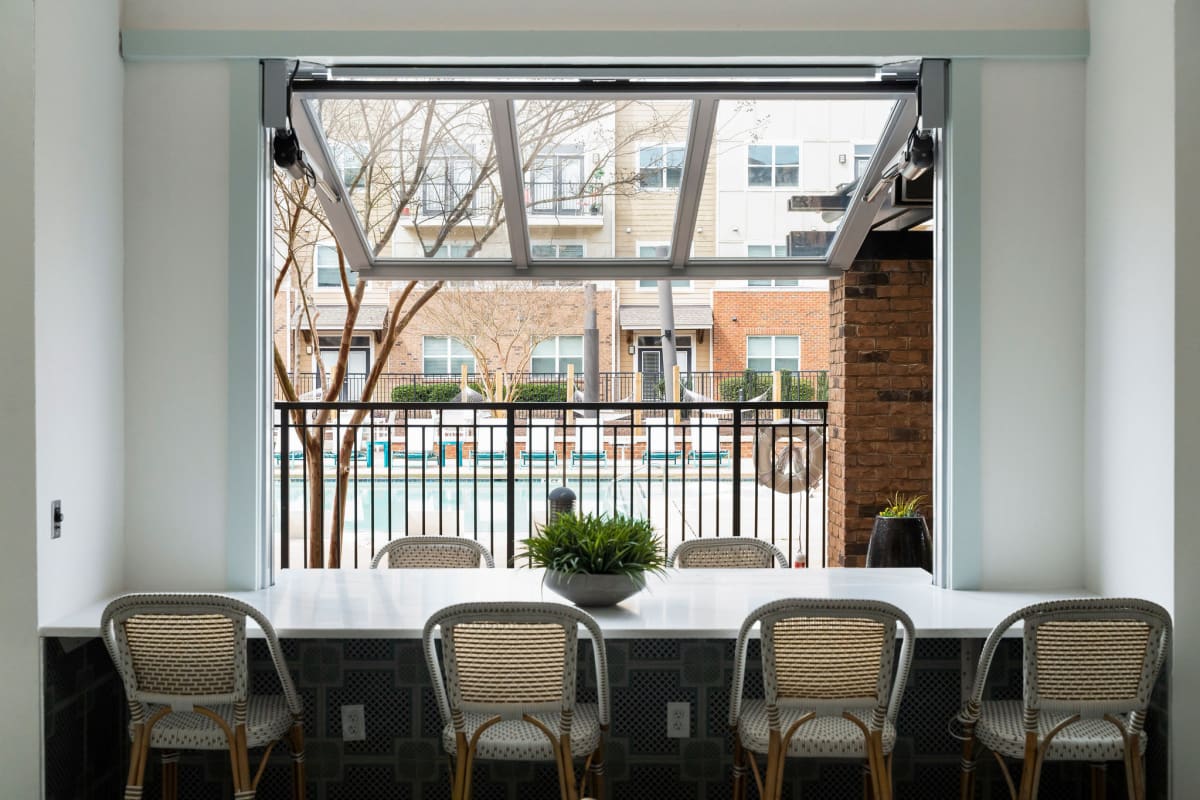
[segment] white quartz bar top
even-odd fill
[[[748,612],[767,602],[788,597],[872,599],[893,603],[911,615],[918,637],[945,638],[983,637],[1009,613],[1032,602],[1093,595],[1083,591],[1029,592],[944,590],[931,585],[929,574],[919,569],[803,569],[671,570],[664,577],[650,577],[648,588],[613,608],[586,609],[596,618],[607,639],[735,638]],[[462,602],[517,601],[564,601],[541,585],[542,571],[524,569],[434,570],[293,570],[279,573],[275,587],[252,592],[222,592],[250,603],[267,615],[282,638],[420,638],[426,619],[444,606]],[[39,629],[44,637],[96,637],[106,598]]]

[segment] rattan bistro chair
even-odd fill
[[[488,568],[494,568],[493,556],[487,548],[473,540],[451,536],[426,535],[398,538],[388,543],[375,554],[371,564],[372,570],[381,566],[394,569],[449,568],[469,568],[478,569],[483,563]]]
[[[866,600],[786,599],[759,606],[743,623],[736,645],[729,720],[734,733],[734,800],[744,800],[748,793],[747,763],[763,800],[780,800],[785,760],[788,756],[866,760],[868,789],[875,800],[892,799],[891,755],[896,739],[895,721],[911,663],[914,634],[912,622],[902,610],[886,603]],[[764,698],[743,700],[747,642],[754,625],[760,624]],[[897,627],[905,629],[898,665],[894,656]],[[760,774],[756,755],[766,754],[765,772]]]
[[[1142,757],[1146,743],[1144,724],[1150,696],[1169,647],[1171,620],[1165,609],[1151,602],[1134,599],[1080,599],[1041,603],[1022,608],[997,625],[984,644],[971,697],[958,718],[964,728],[961,795],[965,800],[974,796],[974,746],[976,742],[991,750],[1001,767],[1011,794],[1024,800],[1037,797],[1041,768],[1045,761],[1077,760],[1092,763],[1094,793],[1102,787],[1105,762],[1123,760],[1130,800],[1143,800],[1145,793]],[[1018,622],[1023,623],[1023,699],[1019,701],[983,701],[983,696],[990,665],[1003,634]],[[1015,786],[1004,757],[1023,760],[1020,786]]]
[[[786,556],[775,546],[762,540],[746,537],[722,537],[688,540],[677,546],[668,558],[668,564],[682,568],[757,568],[788,567]]]
[[[591,616],[564,603],[514,603],[459,604],[434,613],[422,632],[426,657],[443,723],[443,744],[452,761],[452,800],[469,800],[474,759],[554,762],[557,770],[561,799],[576,800],[587,788],[589,797],[603,798],[604,737],[608,727],[610,706],[605,645],[601,631]],[[576,703],[577,638],[579,625],[585,627],[592,641],[597,689],[597,704]],[[580,786],[576,786],[573,759],[586,756]],[[440,628],[442,647],[441,665],[434,644],[434,632]]]
[[[270,752],[280,740],[288,739],[293,763],[293,797],[305,797],[303,706],[285,665],[278,639],[269,621],[253,607],[229,597],[207,594],[128,594],[109,603],[101,617],[101,634],[124,684],[131,713],[130,732],[133,740],[125,799],[140,798],[149,749],[162,750],[163,797],[174,800],[177,793],[177,763],[179,750],[228,750],[231,760],[235,798],[253,798]],[[246,617],[253,619],[262,630],[282,688],[282,695],[250,695],[248,688]],[[252,775],[247,750],[265,746],[260,766]]]

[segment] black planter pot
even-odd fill
[[[919,567],[932,572],[932,553],[931,538],[924,517],[887,517],[877,516],[869,543],[866,562],[866,567]]]

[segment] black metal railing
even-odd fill
[[[681,377],[680,400],[705,399],[724,402],[743,402],[764,396],[769,399],[773,398],[774,372],[742,371],[711,371],[684,373]],[[462,374],[402,373],[382,373],[371,394],[371,402],[435,402],[452,400],[458,392]],[[660,373],[610,372],[599,372],[599,403],[631,402],[635,396],[635,385],[640,377],[642,401],[658,401],[666,398],[666,376]],[[521,373],[505,373],[505,383],[509,386],[520,385],[532,389],[517,394],[516,400],[568,402],[566,387],[568,373]],[[828,400],[828,372],[821,370],[781,372],[781,400],[789,401]],[[316,400],[315,391],[325,385],[315,372],[294,373],[291,378],[299,398]],[[367,373],[348,373],[338,397],[340,402],[361,401],[366,383]],[[480,392],[485,378],[479,373],[468,373],[467,384]],[[575,376],[576,390],[582,392],[584,379],[580,371]],[[552,392],[544,388],[552,385],[561,386],[561,391]],[[285,399],[277,387],[276,400]],[[397,392],[395,387],[413,387]],[[688,395],[683,388],[699,396]]]
[[[447,214],[462,206],[470,213],[491,211],[496,204],[497,196],[489,184],[483,183],[477,186],[472,182],[427,181],[421,184],[419,194],[420,200],[418,210],[421,217],[439,216]]]
[[[599,216],[603,214],[602,196],[598,194],[588,194],[584,184],[579,182],[561,181],[531,181],[526,184],[530,214],[539,215],[576,216]]]
[[[769,403],[422,403],[276,403],[274,428],[275,528],[278,567],[365,567],[379,547],[398,536],[429,534],[470,537],[490,548],[499,564],[518,564],[521,544],[547,516],[550,490],[562,485],[574,490],[583,513],[619,513],[651,520],[667,552],[688,538],[743,535],[771,541],[794,562],[823,563],[826,526],[825,482],[828,433],[826,402]]]

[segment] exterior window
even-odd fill
[[[681,145],[659,145],[640,148],[639,153],[639,164],[640,186],[645,189],[679,188],[681,180],[685,148]]]
[[[315,263],[317,283],[317,287],[340,287],[341,283],[337,251],[335,245],[319,244],[315,248],[314,259]],[[353,271],[347,270],[349,286],[352,287],[356,285],[357,277]]]
[[[347,143],[339,143],[334,149],[334,156],[340,177],[348,191],[353,192],[361,188],[365,182],[364,158],[362,154],[368,151],[369,147],[366,142],[357,142],[352,145]]]
[[[470,156],[429,158],[426,177],[421,186],[421,206],[423,215],[444,214],[453,210],[472,187],[475,177],[475,161]]]
[[[583,337],[579,335],[560,335],[544,340],[535,346],[532,353],[531,372],[542,374],[558,374],[565,373],[569,364],[573,364],[577,374],[583,370]]]
[[[747,369],[759,372],[772,372],[777,370],[798,371],[800,360],[800,340],[798,336],[748,336],[747,341]]]
[[[533,258],[584,258],[584,245],[580,243],[567,244],[549,243],[534,243],[531,248]]]
[[[748,145],[748,186],[753,187],[799,187],[799,147],[795,145]]]
[[[637,248],[638,258],[667,258],[670,254],[670,243],[643,243],[639,242]],[[653,289],[657,287],[657,280],[638,280],[638,289]],[[671,280],[672,288],[691,288],[691,280]]]
[[[875,149],[875,144],[854,145],[854,178],[856,181],[861,179],[866,170]]]
[[[794,279],[756,279],[747,281],[747,285],[751,287],[799,287],[799,281]]]
[[[434,258],[467,258],[470,252],[471,244],[443,244],[433,255]]]
[[[467,366],[468,372],[475,372],[475,358],[469,349],[460,341],[452,337],[442,336],[423,336],[423,373],[428,374],[461,374],[462,364]]]
[[[526,176],[527,186],[530,198],[530,211],[534,214],[578,215],[591,212],[592,202],[584,203],[580,197],[583,190],[584,162],[583,156],[578,154],[565,155],[558,154],[539,158]]]

